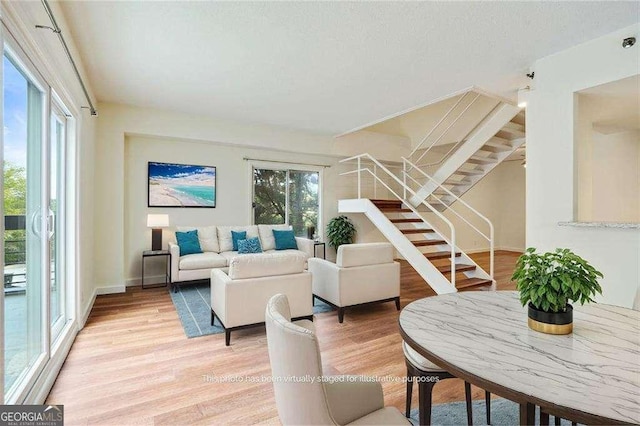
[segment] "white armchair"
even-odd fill
[[[348,424],[375,425],[406,425],[411,423],[395,408],[385,407],[382,388],[379,382],[360,376],[343,376],[323,377],[321,358],[317,339],[312,323],[305,321],[292,323],[288,300],[286,296],[279,294],[270,299],[267,305],[265,315],[269,356],[272,370],[275,399],[280,420],[285,425],[344,425]],[[304,377],[315,379],[306,381],[284,380],[288,378],[302,378]]]
[[[365,243],[342,245],[338,248],[336,264],[317,258],[309,258],[308,263],[308,268],[313,277],[312,284],[314,297],[319,299],[337,309],[339,322],[343,322],[345,307],[373,303],[395,301],[397,309],[400,310],[400,265],[393,260],[394,250],[392,245],[388,243]]]
[[[313,319],[313,311],[310,273],[304,270],[306,257],[302,254],[272,253],[239,255],[231,259],[228,274],[220,269],[211,270],[211,322],[213,326],[216,316],[225,330],[225,343],[229,347],[231,331],[258,325],[264,324],[264,313],[268,300],[275,294],[286,294],[292,302],[292,311],[296,318]]]

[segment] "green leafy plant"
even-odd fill
[[[520,300],[523,306],[530,302],[536,309],[552,313],[565,312],[570,301],[582,304],[593,301],[592,297],[598,293],[602,295],[602,290],[598,282],[598,278],[603,278],[603,274],[595,269],[585,260],[568,249],[558,249],[554,252],[538,254],[535,248],[528,248],[524,254],[519,257],[515,270],[511,279],[516,281],[516,287],[520,294]]]
[[[336,249],[343,244],[349,244],[353,242],[353,238],[356,232],[355,227],[349,218],[343,215],[341,215],[330,220],[327,226],[327,237],[329,246]]]

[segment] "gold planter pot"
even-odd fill
[[[528,309],[528,326],[533,330],[547,334],[562,335],[570,334],[573,329],[573,309],[569,303],[565,312],[557,312],[559,313],[547,312],[537,309],[529,302]]]

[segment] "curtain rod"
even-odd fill
[[[92,116],[97,116],[97,112],[89,95],[86,87],[79,71],[69,49],[55,18],[47,0],[41,0],[46,12],[50,19],[52,27],[41,25],[34,26],[39,29],[49,29],[58,35],[58,37],[62,44],[66,54],[71,64],[89,105],[90,112]]]
[[[260,159],[244,157],[243,160],[248,161],[259,161],[276,163],[289,164],[297,165],[312,166],[328,168],[332,167],[329,165],[321,164],[317,164],[298,162],[280,161],[276,160],[264,159]]]

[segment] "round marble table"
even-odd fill
[[[574,329],[572,334],[563,336],[542,334],[527,328],[527,310],[520,304],[517,292],[481,291],[449,294],[417,300],[406,306],[401,313],[399,320],[401,334],[406,342],[425,357],[454,375],[491,392],[520,403],[520,423],[532,423],[533,410],[537,404],[551,414],[585,424],[617,424],[640,423],[640,312],[609,305],[595,304],[574,307]]]

